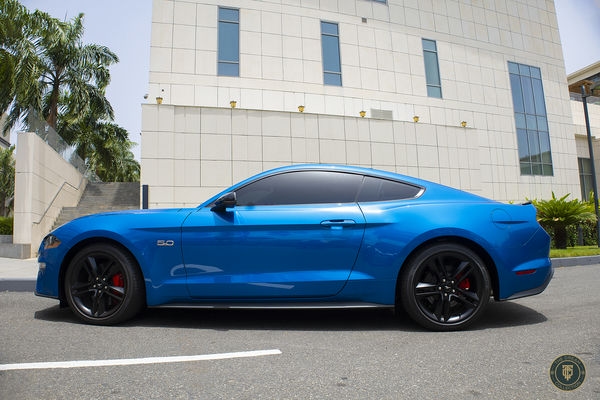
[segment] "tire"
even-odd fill
[[[119,247],[111,244],[95,244],[86,247],[79,251],[69,264],[65,277],[64,286],[67,303],[76,316],[87,323],[98,325],[112,325],[128,320],[140,312],[145,305],[144,284],[143,278],[134,258]]]
[[[411,258],[401,274],[399,298],[404,309],[413,320],[424,328],[436,331],[451,331],[465,329],[477,320],[481,316],[489,301],[491,290],[491,285],[489,275],[484,263],[478,255],[468,248],[461,245],[450,243],[431,245]]]

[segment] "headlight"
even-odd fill
[[[51,234],[47,236],[46,236],[43,241],[43,246],[44,250],[52,249],[57,247],[60,246],[61,242],[57,237]]]

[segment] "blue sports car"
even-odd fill
[[[536,210],[532,204],[504,204],[438,184],[397,174],[358,167],[327,165],[301,165],[280,168],[264,172],[235,185],[195,208],[112,212],[79,218],[56,229],[44,238],[39,250],[39,269],[35,294],[58,299],[85,322],[102,325],[115,324],[134,317],[145,307],[276,308],[402,307],[412,319],[427,329],[443,331],[464,329],[481,316],[491,296],[498,300],[507,300],[541,293],[554,275],[549,257],[550,238],[536,220]]]

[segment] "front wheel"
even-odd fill
[[[65,277],[64,285],[67,302],[74,313],[85,322],[98,325],[110,325],[122,322],[133,317],[143,308],[145,303],[144,296],[143,279],[135,261],[132,256],[115,245],[107,244],[96,244],[84,248],[75,256],[69,265]]]
[[[399,291],[400,300],[405,310],[413,320],[425,328],[438,331],[447,331],[464,329],[480,317],[488,303],[491,291],[491,287],[489,275],[481,258],[469,248],[456,244],[447,243],[430,246],[421,251],[408,262],[401,276]]]

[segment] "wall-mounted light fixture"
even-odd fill
[[[415,116],[417,115],[413,116],[413,121],[416,123],[420,122],[419,121],[419,116]]]
[[[304,105],[303,105],[299,105],[298,107],[298,111],[302,113],[303,111],[304,113],[305,107]]]
[[[468,127],[467,126],[467,122],[465,121],[461,121],[460,125],[464,128]]]
[[[366,111],[363,110],[359,112],[360,117],[363,118],[366,116]]]
[[[163,96],[164,92],[164,89],[161,89],[161,95],[157,96],[156,99],[157,104],[162,104],[163,100],[162,94]]]
[[[230,107],[232,108],[236,108],[237,102],[235,100],[231,100],[230,103]]]

